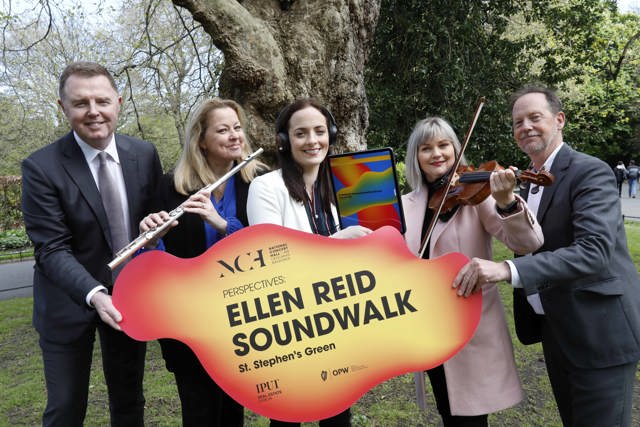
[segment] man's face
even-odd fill
[[[526,94],[517,99],[513,106],[512,115],[514,137],[520,148],[528,155],[533,156],[546,154],[544,158],[548,155],[559,145],[562,140],[562,136],[561,131],[564,126],[565,121],[564,112],[559,112],[554,114],[551,110],[544,94],[535,92]]]
[[[96,149],[104,149],[108,144],[115,130],[122,100],[111,85],[108,78],[104,76],[83,77],[75,75],[71,75],[66,82],[64,87],[63,98],[58,101],[71,126],[84,141]]]

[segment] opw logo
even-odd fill
[[[344,374],[348,374],[349,372],[349,368],[347,367],[342,368],[334,369],[332,372],[333,377],[334,376],[338,376]]]

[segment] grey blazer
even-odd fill
[[[544,232],[544,245],[532,256],[521,257],[513,260],[528,295],[538,292],[549,324],[563,354],[576,366],[584,368],[599,368],[627,363],[640,359],[640,283],[636,268],[629,255],[615,178],[611,168],[599,159],[576,151],[565,144],[559,151],[550,171],[556,178],[552,185],[544,189],[537,216]],[[524,322],[536,322],[536,316],[524,316],[522,311],[528,309],[528,304],[514,304],[516,328],[531,330],[531,325]]]

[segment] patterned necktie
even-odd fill
[[[121,200],[114,181],[109,171],[107,164],[107,153],[99,152],[99,167],[98,172],[99,188],[103,206],[107,215],[111,237],[112,247],[113,251],[116,252],[127,245],[129,242]]]

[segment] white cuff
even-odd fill
[[[523,286],[520,279],[517,269],[511,260],[506,260],[507,265],[508,264],[511,274],[511,278],[510,282],[513,287],[516,288],[522,288]]]
[[[91,298],[98,292],[102,291],[107,292],[107,288],[105,286],[99,285],[91,290],[87,295],[85,299],[87,305],[93,308],[93,306],[91,303]]]

